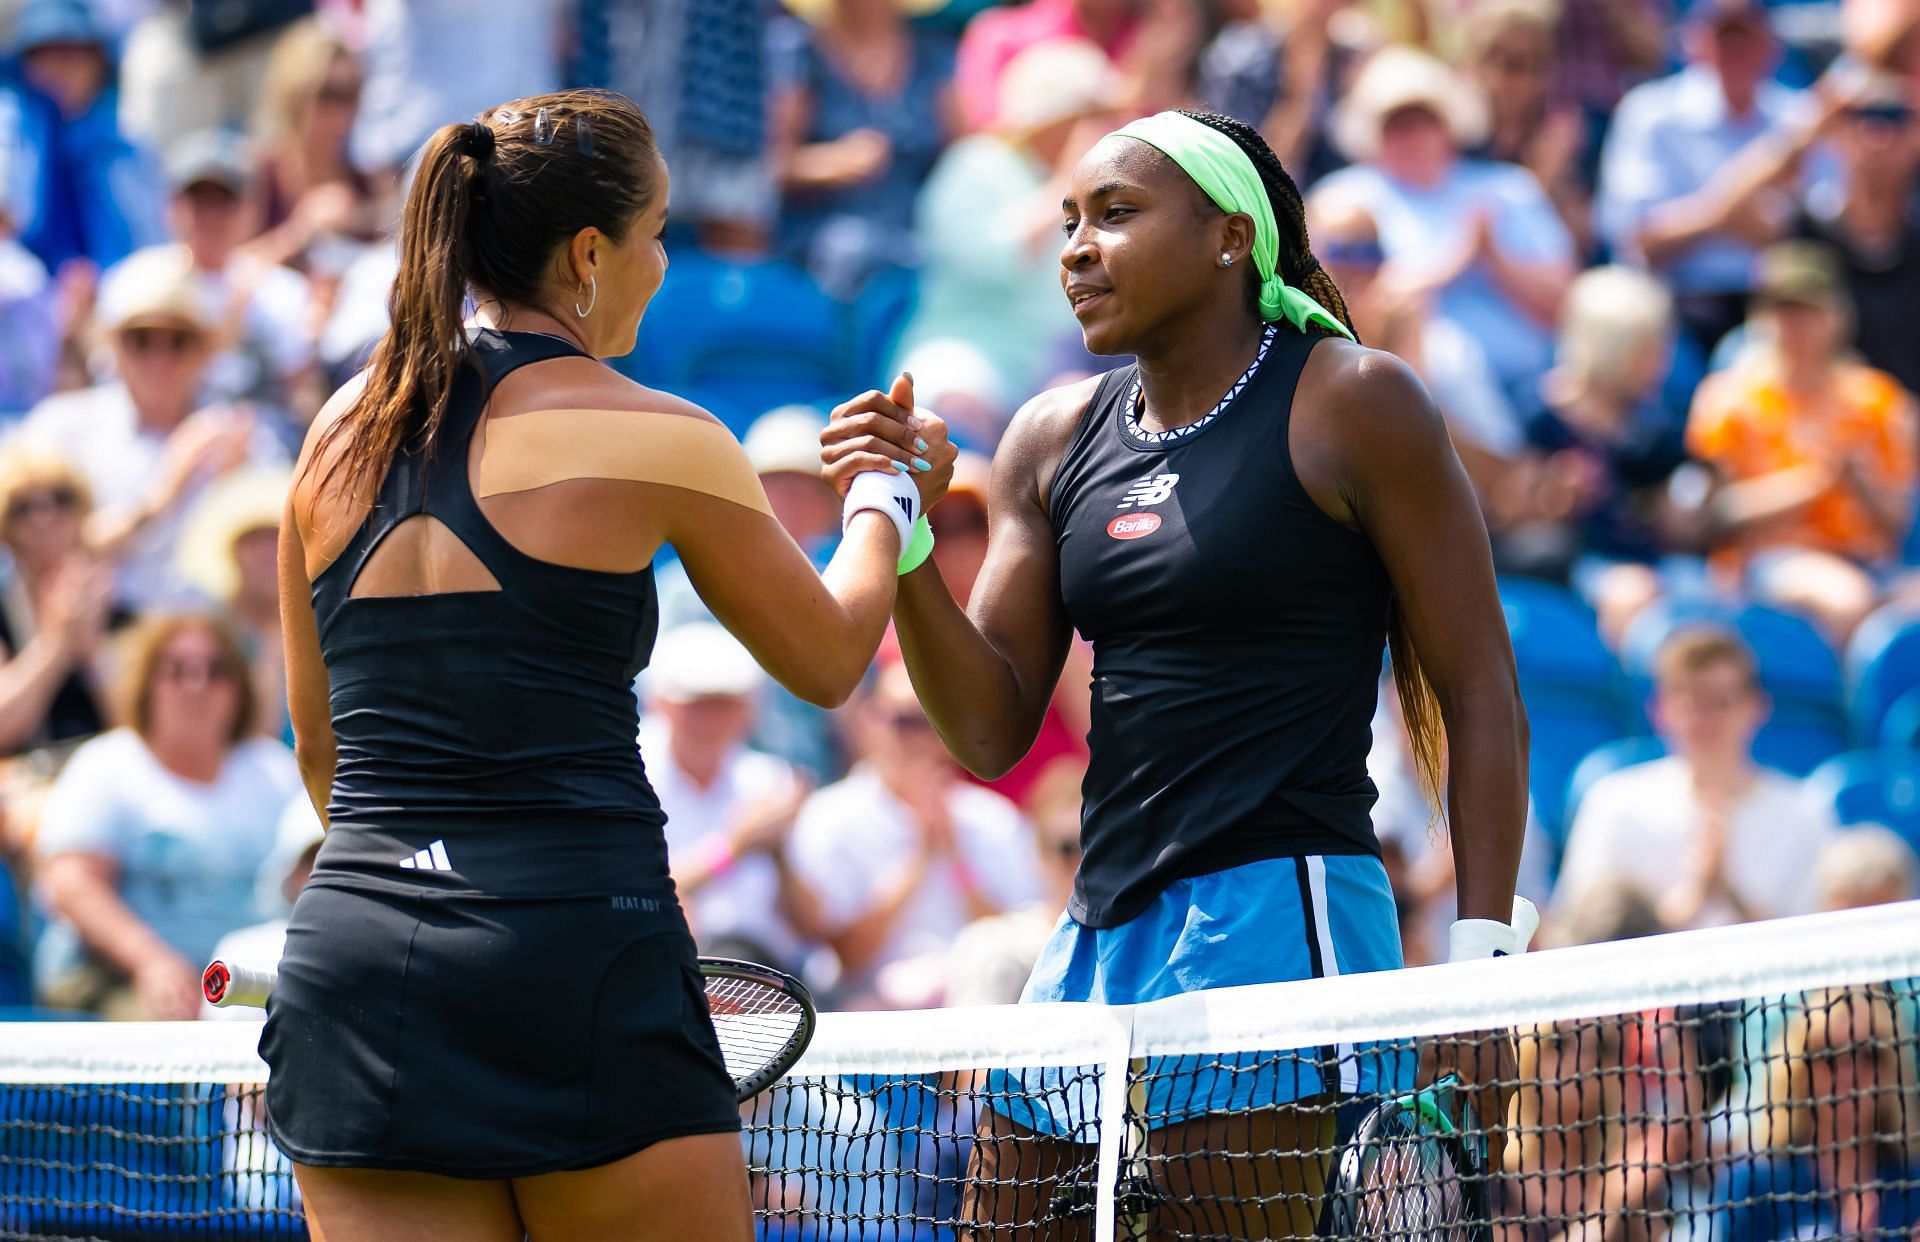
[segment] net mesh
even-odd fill
[[[1920,1237],[1920,906],[1908,905],[1460,966],[1195,994],[1128,1009],[1070,1006],[823,1016],[814,1044],[793,1075],[741,1108],[761,1239],[1237,1239],[1303,1236],[1539,1242],[1573,1238],[1734,1242],[1825,1237]],[[198,1026],[0,1025],[0,1238],[300,1238],[306,1233],[291,1170],[264,1133],[256,1027],[225,1022]],[[1412,1092],[1450,1071],[1496,1089]],[[1505,1117],[1499,1132],[1481,1130],[1474,1117]]]

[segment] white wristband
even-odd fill
[[[1526,898],[1515,896],[1511,924],[1488,919],[1457,919],[1451,926],[1449,934],[1449,962],[1456,962],[1522,954],[1526,951],[1539,922],[1538,911]]]
[[[917,487],[906,475],[891,470],[883,471],[865,471],[854,476],[843,505],[843,531],[856,512],[870,509],[888,517],[898,529],[901,549],[905,549],[911,541],[913,524],[921,514],[921,498]]]

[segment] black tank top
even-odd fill
[[[1378,853],[1369,817],[1376,793],[1366,767],[1391,594],[1389,578],[1370,541],[1328,517],[1306,492],[1294,471],[1287,438],[1296,383],[1317,337],[1270,326],[1255,361],[1213,412],[1191,425],[1162,433],[1145,432],[1137,422],[1138,369],[1125,367],[1102,378],[1055,476],[1048,503],[1059,549],[1063,599],[1070,622],[1094,646],[1090,765],[1084,784],[1083,857],[1069,911],[1084,925],[1109,928],[1137,916],[1170,882],[1265,859],[1320,853]]]
[[[397,454],[366,521],[337,559],[315,579],[311,593],[329,682],[338,763],[329,806],[331,828],[316,863],[315,882],[436,887],[514,896],[578,896],[659,891],[668,881],[661,809],[640,762],[633,680],[650,655],[659,617],[652,568],[626,574],[589,571],[536,559],[514,548],[482,514],[467,477],[469,443],[495,385],[522,365],[583,354],[556,337],[482,330],[431,447]],[[417,513],[435,518],[463,542],[500,584],[500,590],[418,596],[350,598],[351,585],[384,536]]]

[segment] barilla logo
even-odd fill
[[[1141,538],[1153,533],[1162,525],[1162,519],[1158,514],[1150,513],[1126,514],[1115,518],[1108,524],[1107,533],[1113,538],[1119,540],[1131,540]]]

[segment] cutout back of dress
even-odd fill
[[[433,444],[396,454],[365,522],[312,585],[339,759],[328,810],[332,828],[314,872],[320,882],[433,884],[549,897],[644,890],[665,882],[664,818],[639,760],[633,678],[645,665],[658,626],[652,567],[629,574],[599,572],[542,561],[516,549],[482,514],[469,478],[469,447],[495,385],[521,366],[580,353],[568,343],[541,335],[480,330]],[[424,845],[439,840],[456,865],[446,873],[397,868],[402,844]]]

